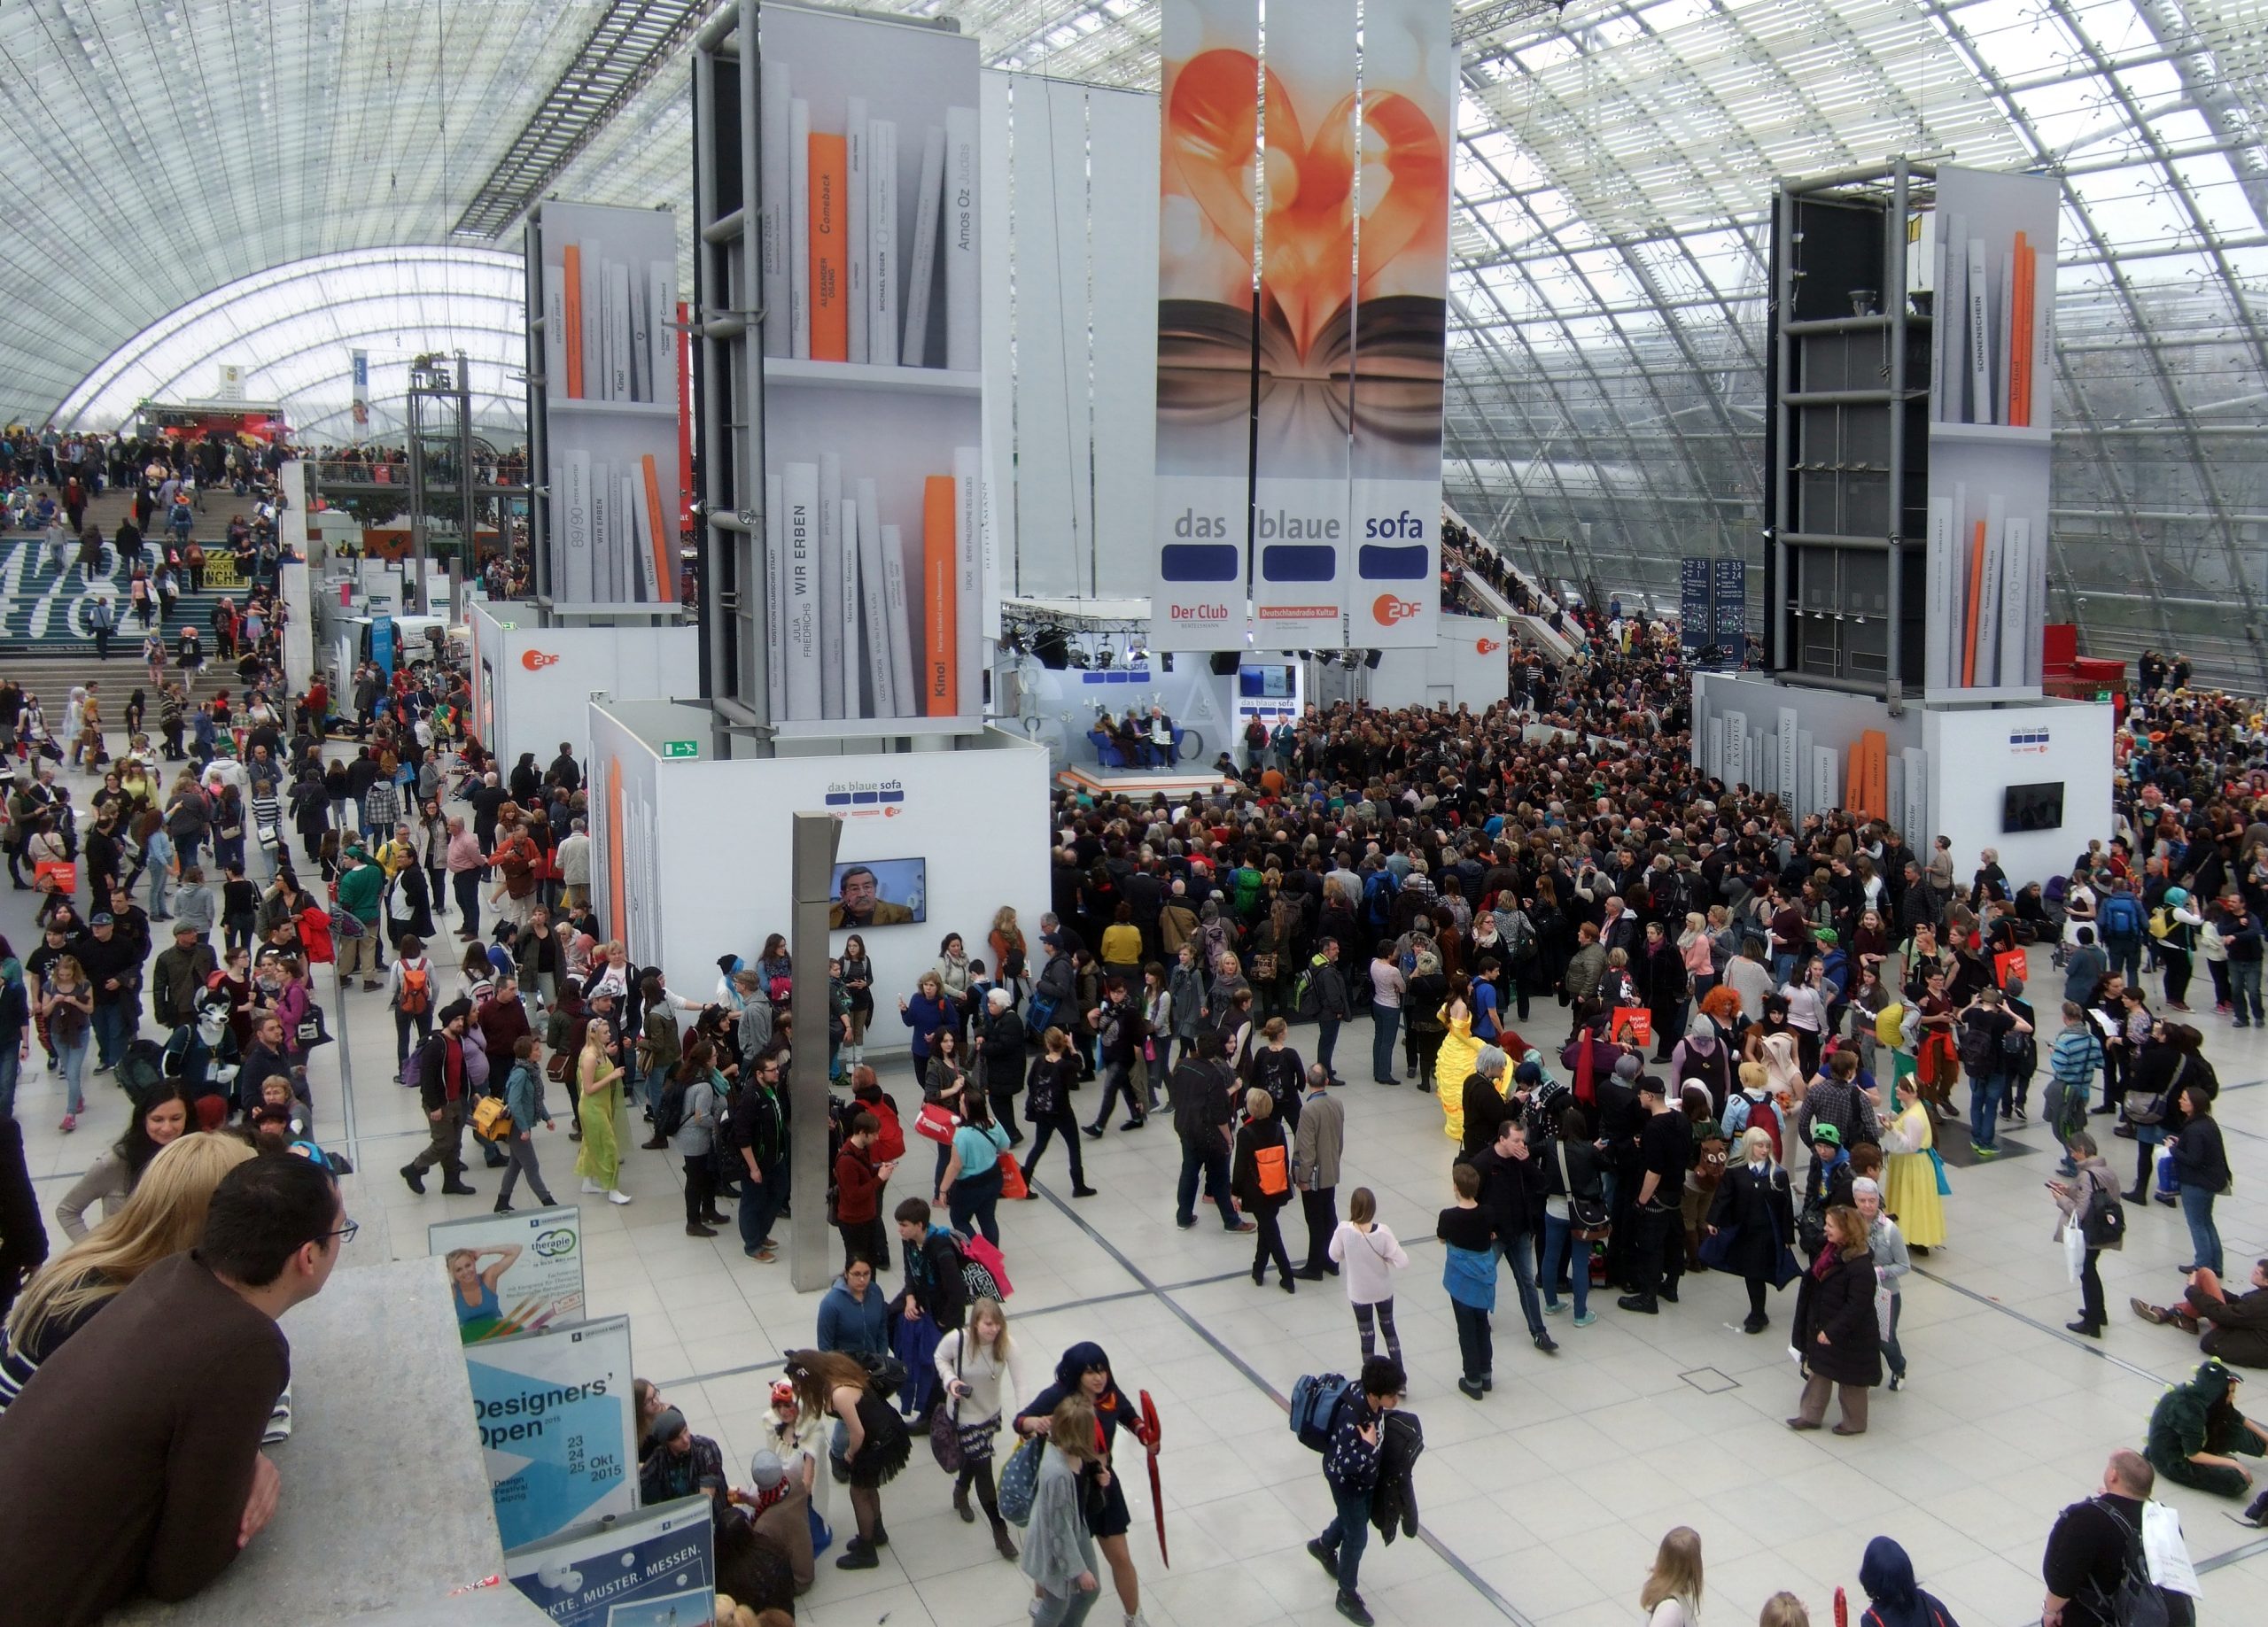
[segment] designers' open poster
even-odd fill
[[[580,1522],[630,1511],[636,1502],[630,1329],[627,1317],[619,1316],[476,1344],[466,1351],[467,1370],[501,1541],[508,1550],[541,1540]]]

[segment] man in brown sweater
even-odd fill
[[[275,1319],[322,1290],[351,1227],[330,1174],[299,1156],[276,1152],[234,1167],[215,1189],[199,1247],[151,1267],[46,1361],[0,1422],[0,1593],[9,1619],[57,1627],[92,1623],[137,1591],[167,1601],[186,1599],[213,1583],[276,1511],[279,1473],[259,1448],[275,1403],[289,1377],[289,1346]]]

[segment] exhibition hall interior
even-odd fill
[[[367,1627],[2253,1627],[2267,1610],[2268,1143],[2268,4],[2217,0],[19,0],[0,9],[0,1624]]]

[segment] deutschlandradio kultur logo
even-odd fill
[[[879,781],[852,780],[832,782],[825,789],[824,802],[827,809],[850,817],[895,817],[904,811],[906,799],[902,782],[894,779]]]

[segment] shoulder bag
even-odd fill
[[[2163,1124],[2171,1103],[2176,1100],[2188,1062],[2186,1053],[2178,1061],[2175,1073],[2163,1089],[2155,1093],[2130,1090],[2121,1096],[2121,1113],[2127,1122],[2136,1126],[2148,1127]]]
[[[946,1474],[958,1476],[964,1462],[958,1421],[960,1400],[957,1394],[950,1396],[951,1405],[936,1406],[931,1411],[928,1432],[930,1449],[939,1468]],[[954,1360],[954,1379],[959,1382],[968,1333],[965,1330],[959,1333]]]
[[[1573,1192],[1564,1141],[1556,1141],[1554,1150],[1568,1205],[1570,1235],[1574,1241],[1596,1243],[1607,1239],[1611,1232],[1611,1216],[1604,1204],[1597,1200],[1579,1198]]]

